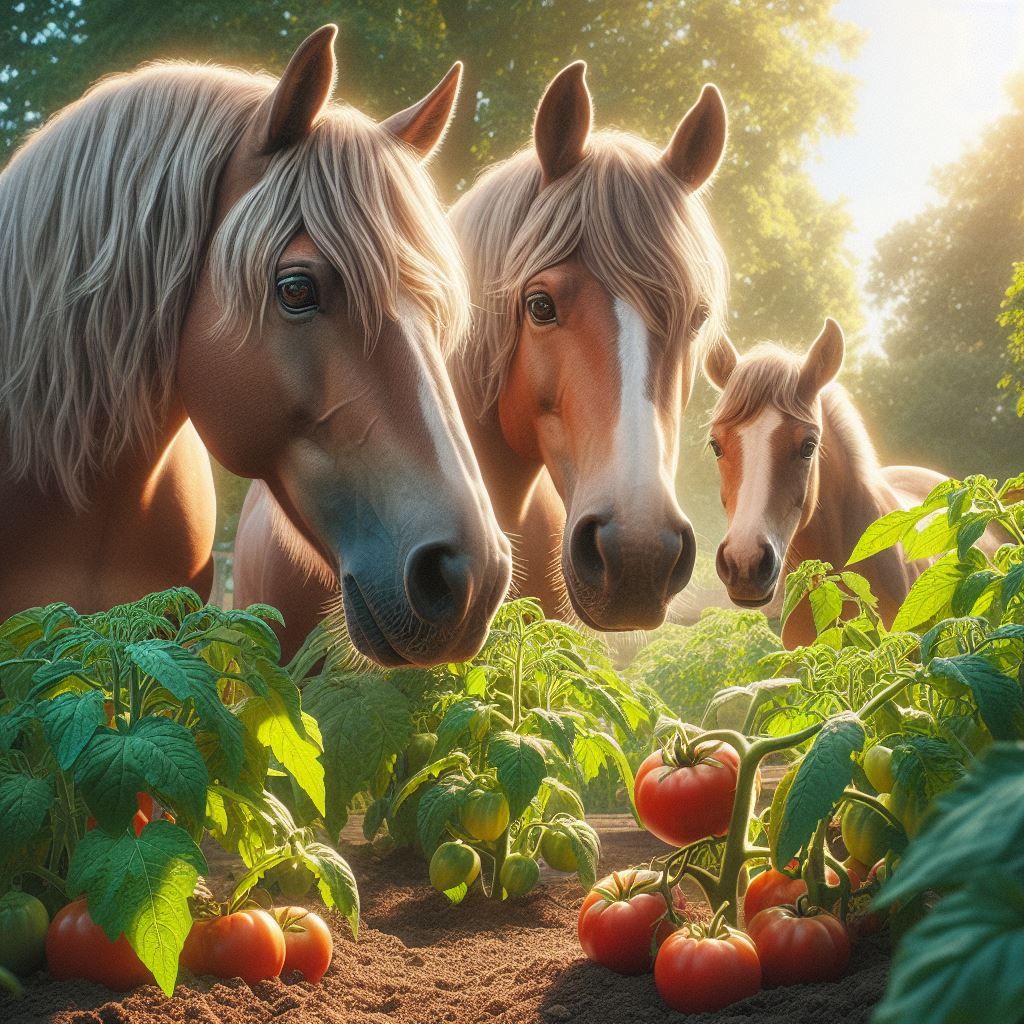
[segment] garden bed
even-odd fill
[[[0,1019],[7,1024],[260,1024],[271,1021],[292,1024],[457,1024],[579,1021],[583,1024],[657,1024],[682,1019],[660,1004],[651,976],[624,979],[584,960],[575,938],[575,917],[583,894],[575,878],[545,873],[542,884],[523,900],[500,904],[485,900],[477,892],[460,906],[452,906],[429,887],[425,863],[402,851],[380,861],[364,843],[353,842],[345,848],[361,886],[363,923],[358,943],[352,941],[343,918],[322,910],[335,932],[335,961],[321,985],[311,986],[300,980],[264,982],[250,989],[244,982],[183,979],[173,999],[166,999],[156,987],[147,987],[121,997],[91,983],[53,983],[42,972],[29,980],[21,1002],[0,995]],[[693,1021],[866,1022],[885,985],[889,955],[884,939],[872,939],[856,947],[849,975],[842,982],[763,992],[716,1015],[688,1017]],[[666,849],[622,816],[592,818],[603,843],[603,869],[610,870],[647,860]],[[214,885],[227,883],[235,867],[223,856],[211,859]]]

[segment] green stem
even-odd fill
[[[505,861],[509,853],[509,832],[507,829],[497,842],[495,851],[493,855],[494,869],[489,897],[493,899],[502,900],[503,890],[500,879],[501,872]]]

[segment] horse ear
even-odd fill
[[[463,68],[463,63],[457,61],[431,92],[418,102],[392,115],[380,125],[401,141],[411,146],[421,159],[427,159],[439,146],[451,121],[460,87]]]
[[[548,85],[538,107],[534,124],[534,143],[542,169],[541,190],[579,165],[585,154],[592,123],[592,105],[590,93],[585,81],[586,63],[581,60],[568,65]]]
[[[807,353],[800,371],[798,389],[801,396],[807,401],[813,399],[838,373],[842,365],[845,349],[844,335],[839,324],[831,318],[827,318],[821,332]]]
[[[689,191],[693,192],[705,185],[718,167],[725,148],[727,132],[727,116],[723,97],[715,85],[706,83],[697,101],[683,117],[662,155],[663,163]]]
[[[258,116],[262,117],[260,155],[266,156],[294,145],[309,134],[315,121],[332,94],[336,69],[334,45],[338,30],[336,25],[328,24],[315,31],[301,43],[294,53],[277,85],[264,102]]]
[[[729,379],[737,364],[739,358],[737,350],[729,338],[721,333],[705,355],[703,366],[704,374],[711,384],[719,391],[723,391]]]

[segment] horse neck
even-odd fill
[[[845,565],[859,538],[868,526],[893,506],[887,499],[887,486],[881,476],[876,456],[861,418],[846,393],[836,385],[831,385],[821,395],[822,427],[814,481],[808,493],[809,514],[793,538],[787,556],[787,569],[795,568],[803,560],[812,558],[830,562],[837,569]]]

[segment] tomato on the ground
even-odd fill
[[[693,764],[674,765],[667,752],[657,751],[644,760],[636,774],[634,788],[636,809],[642,823],[653,834],[671,845],[682,847],[708,837],[723,835],[727,832],[735,798],[739,756],[733,747],[720,743],[706,743],[696,750]]]
[[[675,926],[666,916],[668,908],[661,890],[644,888],[658,883],[660,875],[653,871],[630,869],[609,875],[597,883],[585,899],[580,910],[577,924],[578,936],[585,955],[591,960],[623,975],[638,975],[650,970],[655,947],[673,933]]]
[[[503,793],[495,790],[475,790],[469,794],[460,811],[460,820],[463,828],[472,838],[482,841],[491,842],[500,838],[508,827],[510,816],[509,804]]]
[[[654,968],[655,985],[662,1000],[672,1009],[685,1013],[704,1013],[715,1012],[755,994],[761,989],[762,975],[758,954],[752,941],[745,933],[730,929],[721,937],[696,937],[684,928],[667,937],[659,949]]]
[[[457,887],[461,884],[472,885],[480,873],[480,857],[473,848],[461,842],[448,842],[440,845],[431,858],[429,869],[430,881],[434,888],[441,892],[446,892]]]
[[[181,963],[196,975],[211,975],[222,978],[239,977],[249,984],[279,976],[284,965],[286,952],[284,935],[275,918],[264,909],[250,908],[233,913],[194,922],[181,954]]]
[[[81,978],[99,983],[118,991],[124,991],[141,985],[155,983],[151,971],[142,963],[123,934],[111,943],[100,926],[94,923],[88,911],[86,901],[82,899],[68,904],[55,915],[46,935],[46,956],[49,972],[54,979]]]
[[[333,939],[329,928],[321,917],[301,907],[291,906],[276,908],[273,913],[283,933],[285,945],[285,958],[282,974],[297,970],[310,982],[315,984],[320,981],[330,965],[333,954]]]
[[[0,897],[0,965],[18,976],[28,974],[44,964],[47,932],[50,921],[46,908],[40,900],[28,893],[13,890]]]
[[[520,853],[512,853],[505,859],[500,872],[500,884],[507,894],[512,897],[525,895],[539,882],[540,870],[536,861],[532,858]]]
[[[565,833],[548,830],[544,834],[541,841],[540,852],[542,857],[547,865],[554,870],[571,873],[577,871],[578,861],[570,839]]]
[[[769,907],[755,916],[747,925],[748,934],[755,945],[761,962],[765,987],[837,980],[845,973],[850,958],[850,942],[847,929],[837,917],[823,910],[814,909],[804,913],[793,907]]]

